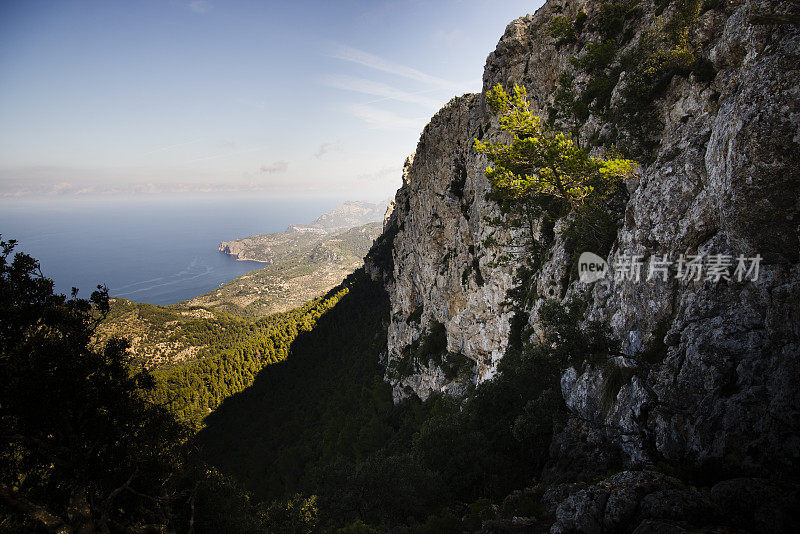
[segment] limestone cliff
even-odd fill
[[[599,154],[612,145],[636,147],[642,156],[639,180],[628,184],[628,198],[617,237],[606,259],[612,265],[634,255],[641,260],[642,280],[620,279],[584,284],[570,276],[571,262],[557,224],[554,245],[534,281],[539,297],[525,312],[536,331],[539,307],[546,298],[584,297],[588,302],[586,318],[606,321],[623,344],[624,354],[616,363],[626,378],[610,405],[600,397],[608,368],[590,364],[568,369],[562,377],[562,394],[574,418],[553,443],[553,456],[566,455],[581,442],[603,443],[618,449],[632,466],[664,460],[700,462],[715,458],[759,474],[796,468],[799,455],[800,367],[800,42],[796,1],[733,0],[701,4],[686,28],[704,67],[671,72],[652,99],[653,130],[618,119],[635,78],[622,58],[673,21],[684,2],[626,2],[633,15],[620,19],[613,60],[605,67],[606,101],[590,100],[575,129],[583,144]],[[503,241],[510,230],[491,221],[501,215],[496,204],[487,198],[486,160],[473,149],[473,139],[497,139],[501,132],[482,95],[467,95],[451,100],[425,127],[413,158],[409,158],[384,235],[367,260],[367,271],[385,281],[391,301],[387,364],[404,359],[431,325],[443,324],[448,352],[468,357],[473,367],[469,377],[452,378],[433,360],[406,377],[387,375],[398,400],[413,393],[424,399],[435,391],[459,392],[469,380],[476,384],[492,376],[507,347],[512,309],[505,299],[515,284],[515,266],[497,262],[499,252],[486,238]],[[484,92],[498,83],[524,85],[535,108],[546,116],[562,86],[561,73],[571,71],[575,88],[585,89],[599,78],[579,66],[589,64],[593,43],[601,42],[602,3],[582,0],[549,0],[536,14],[513,21],[488,59],[484,75]],[[696,280],[644,279],[657,257],[762,256],[758,280]],[[569,21],[586,19],[560,38],[552,29],[555,17]]]

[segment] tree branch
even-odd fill
[[[73,530],[63,519],[49,512],[45,507],[32,503],[5,485],[0,485],[0,499],[13,509],[22,513],[42,525],[48,532],[52,532],[58,534],[71,534]]]

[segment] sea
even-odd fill
[[[57,292],[69,294],[72,287],[79,288],[79,296],[88,297],[98,284],[108,286],[111,296],[160,305],[173,304],[207,292],[245,273],[264,266],[258,262],[238,261],[218,251],[219,242],[261,233],[281,232],[290,224],[305,224],[337,206],[344,199],[308,197],[301,198],[260,195],[205,195],[188,197],[101,198],[88,200],[28,200],[0,202],[0,233],[4,241],[15,239],[19,243],[15,251],[25,252],[38,260],[44,275],[53,280]]]

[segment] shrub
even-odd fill
[[[611,39],[615,37],[621,33],[624,27],[625,22],[637,14],[641,0],[628,0],[624,1],[603,2],[600,7],[600,13],[596,25],[596,29],[604,40]]]
[[[562,15],[554,16],[548,27],[548,32],[552,37],[556,38],[556,47],[559,47],[577,42],[577,37],[583,29],[588,15],[582,11],[576,15],[575,20],[571,20],[567,17]]]

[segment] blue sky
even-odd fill
[[[0,200],[38,197],[68,199],[91,196],[244,192],[251,191],[379,199],[390,196],[399,185],[403,159],[415,149],[419,134],[431,115],[453,96],[479,90],[484,61],[512,19],[536,11],[542,1],[441,0],[433,1],[297,1],[145,0],[129,1],[7,0],[0,2]]]

